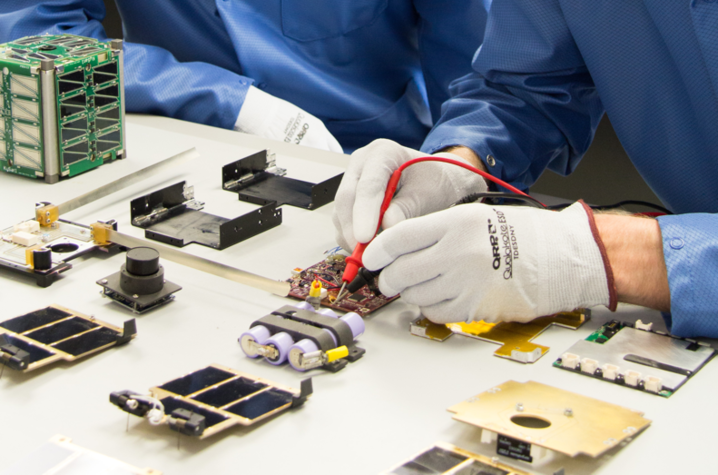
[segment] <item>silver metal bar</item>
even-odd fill
[[[41,64],[40,77],[41,93],[43,146],[44,176],[46,182],[51,184],[59,181],[60,168],[57,108],[57,93],[55,87],[55,68],[53,60],[43,60]]]
[[[110,230],[108,234],[108,240],[115,244],[129,248],[142,247],[150,247],[156,249],[164,259],[239,283],[284,297],[288,295],[291,287],[288,282],[277,281],[238,269],[213,261],[189,254],[182,251],[153,242],[148,241]]]
[[[139,170],[77,197],[58,205],[58,210],[60,215],[64,214],[109,195],[110,194],[128,187],[152,176],[198,157],[199,155],[195,148],[186,151]]]
[[[110,43],[111,48],[116,52],[118,60],[119,87],[120,91],[120,96],[122,132],[122,145],[121,158],[127,158],[126,149],[126,142],[125,137],[127,128],[126,127],[126,122],[125,117],[126,113],[125,106],[125,91],[124,68],[124,61],[123,40],[112,40]]]

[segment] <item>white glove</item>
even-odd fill
[[[327,129],[322,121],[298,107],[284,100],[273,96],[253,86],[250,86],[234,127],[235,130],[275,140],[298,144],[339,153],[344,153],[339,143]]]
[[[374,236],[377,228],[381,206],[389,179],[394,171],[407,161],[428,155],[418,151],[404,147],[390,140],[380,139],[354,152],[336,195],[333,219],[336,230],[337,243],[350,252],[358,242],[369,242]],[[469,194],[487,191],[488,186],[481,176],[455,165],[435,162],[426,162],[413,165],[403,171],[396,193],[383,218],[382,227],[387,229],[406,219],[421,216],[447,208]],[[449,158],[464,162],[463,158],[450,153],[440,153],[432,156]]]
[[[492,322],[504,320],[525,322],[544,315],[603,304],[615,310],[616,296],[611,269],[589,208],[580,201],[560,212],[524,207],[465,204],[427,216],[405,221],[377,236],[364,252],[363,263],[368,270],[384,269],[379,277],[379,289],[387,296],[401,295],[405,301],[419,306],[423,315],[437,323],[481,320]]]

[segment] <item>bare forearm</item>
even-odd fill
[[[474,151],[469,148],[462,146],[454,146],[441,150],[441,152],[448,152],[459,156],[467,161],[472,165],[477,168],[483,171],[487,171],[486,167],[478,156]]]
[[[662,311],[670,311],[670,293],[663,253],[661,232],[657,220],[636,217],[605,214],[595,214],[595,220],[600,236],[604,244],[612,268],[619,301],[640,305]]]

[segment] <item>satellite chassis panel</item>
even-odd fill
[[[125,156],[125,142],[124,125],[125,113],[122,42],[117,39],[106,44],[95,39],[69,35],[27,37],[0,45],[0,166],[3,171],[24,176],[43,178],[49,183],[55,183],[62,177],[71,177]]]

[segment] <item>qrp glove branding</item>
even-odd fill
[[[300,126],[301,122],[305,119],[305,115],[301,112],[294,118],[289,120],[284,132],[285,136],[284,141],[289,143],[293,141],[295,144],[299,145],[304,137],[307,133],[310,127],[308,123],[306,122]],[[299,132],[297,133],[298,128]]]
[[[499,270],[503,259],[504,268],[503,271],[503,278],[507,280],[513,278],[513,261],[519,258],[518,242],[514,226],[508,223],[505,215],[502,211],[492,208],[496,216],[497,224],[493,224],[491,219],[488,219],[488,228],[490,243],[492,247],[492,266],[494,270]]]

